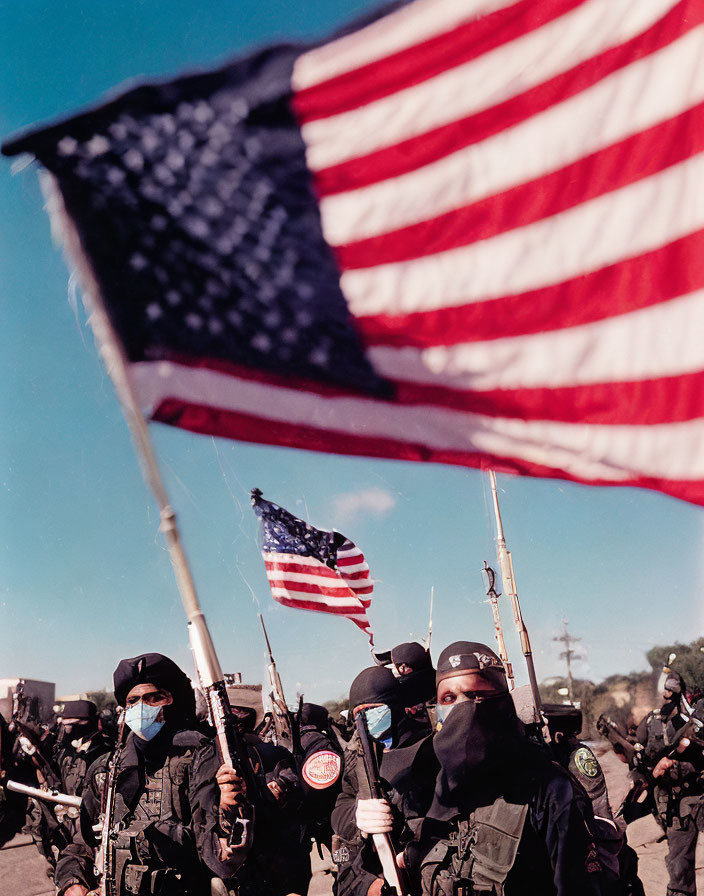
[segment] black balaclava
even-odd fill
[[[405,642],[391,649],[391,661],[397,666],[404,664],[410,667],[414,672],[432,667],[430,656],[424,647],[419,642]]]
[[[173,732],[195,725],[195,696],[189,679],[181,669],[169,658],[157,653],[148,653],[133,658],[121,660],[113,674],[115,698],[120,706],[124,706],[130,690],[140,684],[151,684],[170,693],[174,702],[164,707],[164,728],[150,742],[135,737],[135,744],[142,752],[155,749],[154,745],[163,743],[165,731]]]
[[[300,724],[301,728],[310,727],[320,731],[328,731],[329,727],[329,714],[327,709],[320,705],[305,702],[301,705],[300,718]]]
[[[413,707],[432,700],[435,692],[435,670],[428,652],[419,642],[409,642],[398,645],[391,650],[391,660],[397,666],[404,664],[413,671],[401,676],[397,679],[402,687],[401,696],[404,707]]]
[[[483,677],[493,685],[497,693],[478,702],[466,701],[455,704],[434,739],[434,749],[441,767],[436,786],[434,801],[429,814],[441,820],[446,820],[494,798],[515,765],[515,759],[527,744],[518,720],[513,701],[508,691],[505,674],[500,660],[490,648],[478,642],[455,642],[443,651],[438,661],[437,682],[470,671],[480,671]]]
[[[87,700],[66,701],[62,713],[62,718],[69,719],[78,718],[78,722],[68,724],[61,722],[62,734],[71,739],[84,738],[97,730],[97,707],[94,702]]]
[[[349,703],[351,713],[358,706],[374,703],[391,705],[393,703],[399,703],[399,685],[392,672],[383,666],[372,666],[359,673],[352,683],[349,694]]]
[[[391,743],[394,747],[399,745],[398,725],[403,713],[402,703],[400,695],[400,685],[391,671],[383,666],[374,666],[363,670],[353,681],[349,692],[350,721],[354,726],[354,708],[367,704],[384,704],[390,707],[391,713]]]

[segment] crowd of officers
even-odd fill
[[[0,845],[14,834],[18,818],[24,815],[60,896],[83,896],[94,891],[112,896],[282,896],[307,893],[311,877],[311,844],[328,847],[336,866],[334,889],[337,896],[376,896],[393,891],[379,842],[391,843],[401,891],[421,896],[643,896],[635,854],[625,841],[625,822],[612,814],[602,770],[592,751],[577,739],[582,720],[572,707],[548,713],[550,732],[518,709],[499,657],[485,644],[458,640],[443,650],[434,669],[428,652],[418,642],[400,645],[356,677],[350,688],[347,726],[332,721],[324,707],[303,703],[295,714],[292,750],[280,745],[250,703],[231,706],[251,767],[244,776],[219,760],[213,733],[186,674],[168,657],[154,653],[120,661],[114,674],[115,697],[123,711],[120,725],[86,699],[66,703],[59,724],[48,730],[26,718],[7,726],[1,716],[2,776],[81,797],[79,805],[69,807],[27,798],[3,788],[0,806]],[[672,812],[672,786],[664,822],[670,843],[668,896],[695,893],[693,848],[704,818],[701,767],[680,754],[659,762],[659,783],[676,782],[679,806]],[[671,680],[665,708],[648,716],[637,736],[655,752],[672,737],[677,724],[677,697]],[[380,790],[372,788],[357,719],[362,713],[378,769]]]

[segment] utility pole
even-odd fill
[[[567,675],[568,695],[570,703],[574,705],[573,683],[571,665],[572,658],[578,656],[578,652],[571,649],[571,645],[581,640],[581,638],[577,638],[570,635],[568,631],[568,623],[566,619],[561,620],[565,629],[560,636],[554,636],[553,640],[565,644],[565,650],[560,653],[560,658],[566,660],[567,668]]]

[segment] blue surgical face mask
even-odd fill
[[[364,710],[368,730],[371,737],[381,742],[387,747],[391,746],[392,736],[392,713],[390,707],[386,705],[382,705]]]
[[[125,718],[125,722],[134,733],[138,737],[148,742],[157,735],[164,725],[164,720],[157,721],[157,717],[164,706],[148,706],[141,701],[127,708]]]
[[[438,722],[442,725],[446,720],[450,712],[455,704],[436,704],[436,710]]]

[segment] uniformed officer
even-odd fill
[[[65,703],[58,727],[58,735],[53,754],[51,765],[56,775],[56,783],[61,792],[79,797],[82,793],[88,768],[97,759],[110,751],[114,744],[110,737],[99,730],[97,707],[91,700],[74,700]],[[40,852],[48,863],[53,877],[58,856],[62,849],[74,839],[78,831],[78,811],[72,807],[67,807],[32,800],[29,805],[27,825]]]
[[[302,811],[303,828],[302,835],[309,845],[313,837],[319,846],[324,845],[331,850],[332,830],[330,818],[340,791],[343,765],[343,750],[332,727],[327,709],[317,704],[302,703],[298,720],[298,735],[295,754],[303,794]]]
[[[220,789],[215,781],[219,765],[213,744],[195,729],[195,701],[189,679],[173,661],[161,654],[149,653],[121,661],[114,674],[115,697],[125,709],[122,742],[111,760],[117,764],[114,780],[114,810],[112,828],[112,861],[105,860],[105,873],[113,876],[119,896],[131,893],[170,896],[188,896],[208,890],[210,878],[231,876],[246,858],[242,850],[228,843],[227,832],[232,828],[232,807],[243,798],[241,782],[224,781]],[[88,770],[81,809],[80,836],[61,853],[54,878],[59,896],[82,896],[96,886],[95,855],[101,840],[101,802],[111,779],[108,756],[101,757]]]
[[[704,831],[704,772],[701,749],[690,747],[669,757],[661,758],[652,770],[653,777],[661,783],[654,787],[653,793],[659,821],[666,833],[668,844],[667,866],[669,874],[668,896],[679,894],[692,894],[696,893],[695,868],[695,854],[698,832]],[[684,681],[678,673],[670,672],[666,678],[662,694],[664,702],[660,709],[649,713],[637,727],[636,740],[643,746],[646,758],[654,759],[668,747],[687,720],[681,706],[682,697],[686,690]],[[704,722],[704,700],[699,700],[694,708],[694,718]]]
[[[503,665],[492,649],[481,643],[463,641],[452,644],[441,653],[437,668],[437,708],[442,727],[433,740],[440,767],[433,803],[424,822],[419,841],[408,846],[403,861],[409,869],[420,869],[423,896],[460,896],[487,891],[508,896],[593,896],[601,893],[602,874],[590,830],[593,821],[590,801],[567,773],[548,758],[544,751],[524,736],[508,688]]]
[[[412,731],[406,727],[401,684],[386,667],[376,666],[365,670],[356,677],[350,689],[350,717],[365,712],[370,737],[375,741],[385,799],[372,799],[368,789],[358,737],[354,734],[346,749],[342,786],[331,819],[335,836],[333,857],[338,865],[337,896],[376,896],[384,891],[384,880],[380,863],[370,836],[377,833],[391,833],[397,846],[402,847],[414,836],[432,799],[438,766],[432,747],[432,731],[428,721],[423,732],[417,725]]]
[[[550,734],[550,751],[554,759],[573,776],[584,789],[591,800],[594,816],[593,831],[599,859],[604,870],[607,891],[614,896],[644,896],[644,888],[637,874],[638,856],[626,841],[626,821],[621,817],[615,818],[611,807],[604,773],[597,758],[590,748],[579,739],[583,719],[581,709],[573,706],[553,704],[543,704]]]

